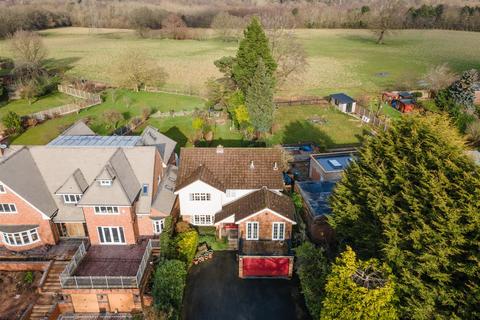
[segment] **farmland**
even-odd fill
[[[296,30],[296,34],[303,44],[308,56],[308,65],[305,73],[297,80],[288,82],[277,94],[282,95],[302,95],[309,94],[324,95],[341,90],[352,95],[371,94],[387,88],[393,87],[400,82],[418,80],[430,67],[447,62],[456,72],[480,66],[480,38],[478,33],[440,30],[414,30],[400,31],[387,38],[386,45],[377,45],[368,30],[334,30]],[[115,82],[113,69],[116,57],[127,48],[135,47],[145,52],[168,72],[169,76],[165,88],[171,90],[203,92],[205,80],[220,76],[212,62],[225,55],[234,55],[237,46],[237,42],[225,42],[215,39],[211,30],[205,30],[205,40],[141,39],[131,30],[71,28],[49,30],[41,32],[49,52],[49,64],[64,69],[68,74],[99,81]],[[0,41],[0,56],[12,56],[8,49],[7,41]]]

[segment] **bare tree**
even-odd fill
[[[134,49],[126,52],[120,56],[116,64],[116,77],[118,80],[118,84],[127,88],[131,88],[136,91],[138,91],[146,86],[152,86],[159,87],[164,84],[168,76],[164,70],[164,69],[158,66],[155,61],[150,60],[143,52]]]
[[[403,16],[403,8],[398,0],[380,0],[377,5],[377,9],[373,13],[370,20],[369,25],[370,29],[377,38],[377,44],[383,44],[386,36],[392,33],[394,29],[398,28],[400,25],[401,18],[399,18]]]
[[[287,80],[298,76],[305,71],[308,65],[307,59],[307,55],[302,45],[292,32],[285,32],[282,36],[278,37],[275,44],[272,48],[272,54],[277,64],[277,68],[275,74],[275,76],[279,85],[284,84]]]
[[[10,45],[12,51],[20,64],[26,64],[40,66],[42,62],[47,56],[47,51],[41,38],[36,32],[26,31],[20,30],[15,32],[11,38]]]
[[[219,12],[214,18],[211,24],[211,28],[215,30],[218,37],[224,41],[228,41],[235,40],[239,38],[241,34],[241,30],[245,27],[246,23],[245,19],[235,16],[231,15],[227,12]]]
[[[450,69],[449,65],[445,63],[440,65],[433,67],[424,75],[424,80],[428,85],[429,89],[434,93],[436,93],[441,90],[447,87],[455,81],[459,77]]]
[[[182,18],[177,15],[172,13],[173,14],[168,15],[162,22],[162,29],[164,29],[166,34],[168,37],[173,39],[180,40],[185,39],[187,36],[187,28],[186,24],[183,20]]]

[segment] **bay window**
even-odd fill
[[[153,223],[154,234],[158,234],[162,233],[162,232],[164,228],[164,219],[160,219],[162,220],[154,220]]]
[[[5,243],[12,246],[21,246],[31,244],[39,241],[40,239],[37,228],[36,228],[28,230],[14,233],[9,233],[3,232],[3,238]]]

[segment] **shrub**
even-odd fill
[[[180,316],[180,311],[182,303],[184,289],[186,284],[186,280],[187,272],[185,263],[178,260],[167,260],[158,265],[154,275],[154,280],[152,292],[155,310],[158,313],[164,314],[166,319],[178,319]]]
[[[189,224],[187,222],[183,221],[178,221],[175,227],[175,231],[178,233],[182,233],[190,230],[191,228]]]
[[[297,273],[300,280],[302,293],[304,294],[306,304],[313,319],[319,319],[322,307],[322,303],[324,296],[324,289],[327,277],[330,271],[330,266],[324,251],[322,248],[316,248],[311,242],[306,242],[296,248],[296,256],[298,260],[297,265]]]
[[[27,284],[31,285],[34,281],[34,275],[32,271],[27,271],[24,276],[23,278],[23,282],[26,284]]]
[[[198,234],[194,229],[189,231],[178,234],[175,240],[176,246],[177,251],[179,259],[187,263],[188,267],[192,262],[194,257],[198,246]]]
[[[12,111],[10,111],[2,118],[2,122],[6,129],[9,133],[17,133],[21,132],[22,128],[22,121],[20,116],[16,113]]]
[[[162,258],[166,259],[173,258],[175,255],[175,250],[172,237],[173,232],[172,225],[172,217],[170,216],[165,218],[164,224],[164,228],[161,234],[160,235],[160,254]]]

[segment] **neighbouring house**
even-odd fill
[[[407,113],[411,112],[415,109],[416,103],[417,102],[413,99],[401,99],[397,100],[393,100],[391,103],[391,106],[399,111],[403,113]]]
[[[330,95],[330,101],[334,106],[335,104],[336,108],[345,113],[351,113],[355,112],[356,105],[356,101],[354,99],[347,95],[343,93],[336,93],[338,94],[334,94]]]
[[[393,91],[389,92],[384,92],[382,95],[382,100],[390,104],[394,108],[398,110],[403,113],[407,113],[414,110],[416,105],[416,101],[414,95],[407,91]],[[422,92],[418,92],[419,94],[423,94]]]
[[[331,208],[329,203],[329,199],[334,189],[336,184],[342,177],[344,171],[356,158],[356,150],[317,154],[310,155],[310,168],[309,181],[297,181],[295,184],[295,189],[302,197],[304,202],[305,214],[304,219],[307,223],[311,237],[316,243],[330,243],[333,239],[333,231],[326,220],[326,216],[331,213]]]
[[[57,245],[61,240],[84,239],[76,253],[60,275],[61,294],[65,295],[63,301],[75,312],[127,312],[142,307],[142,285],[148,262],[158,243],[156,236],[162,232],[164,219],[170,215],[175,205],[176,197],[174,193],[177,171],[174,151],[176,143],[153,128],[147,127],[141,136],[98,136],[82,122],[78,122],[47,145],[15,147],[6,151],[0,161],[0,248],[16,251],[24,251]]]
[[[283,175],[280,165],[282,157],[280,150],[272,148],[226,148],[219,146],[215,148],[181,148],[180,161],[177,184],[175,193],[178,195],[181,218],[195,226],[215,226],[218,238],[227,238],[232,249],[237,249],[239,253],[239,277],[291,277],[293,268],[293,257],[290,251],[290,242],[292,234],[292,225],[296,224],[294,217],[294,207],[291,198],[282,192],[284,188]]]

